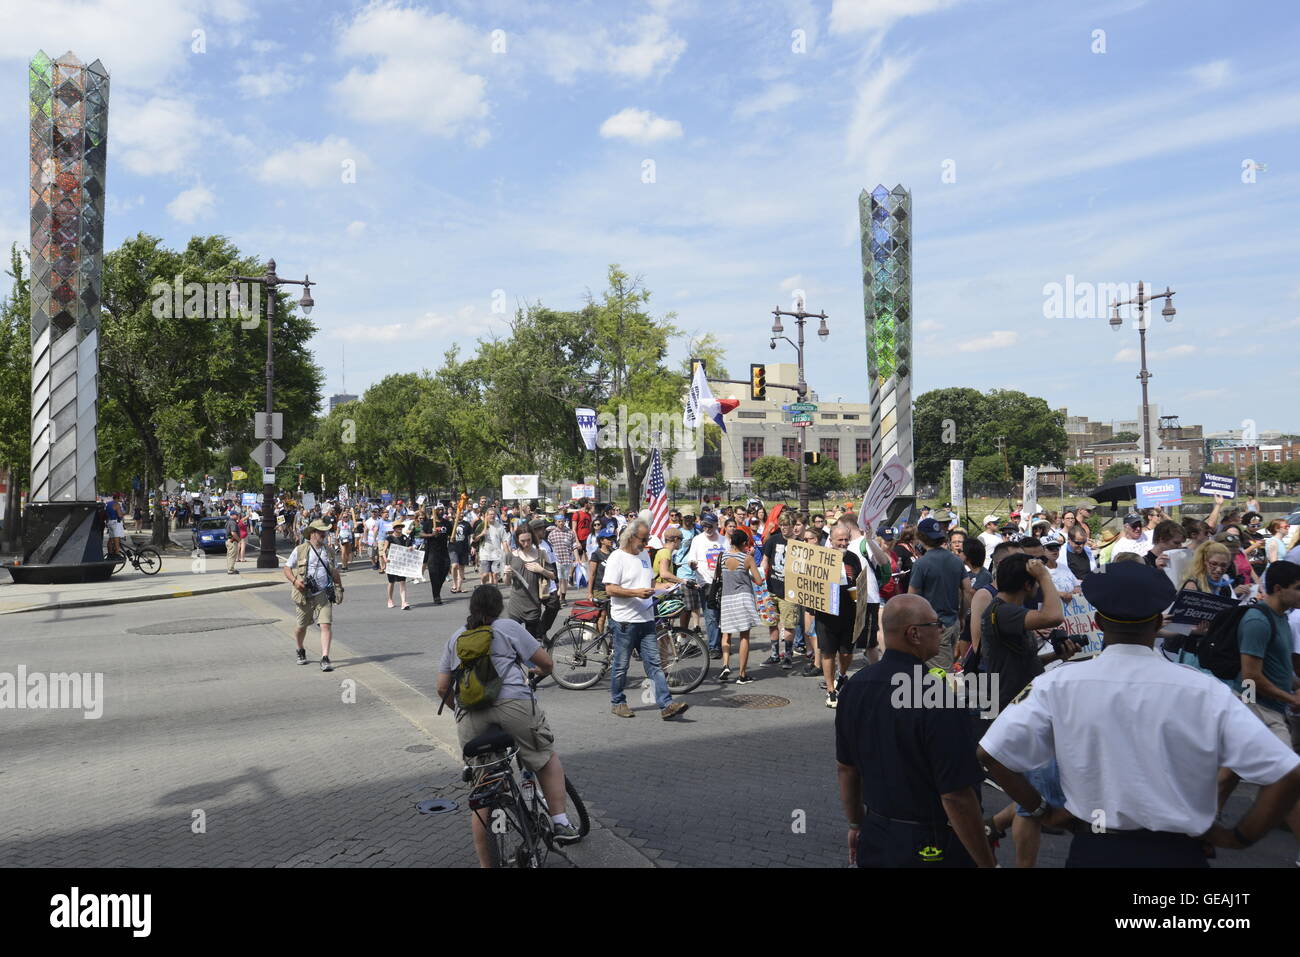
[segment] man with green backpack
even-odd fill
[[[501,616],[505,605],[500,590],[492,585],[479,585],[471,595],[466,626],[455,633],[447,643],[439,663],[436,690],[444,706],[453,700],[458,736],[461,747],[494,725],[513,736],[524,764],[536,774],[552,817],[555,842],[563,846],[580,840],[578,829],[570,823],[566,810],[565,774],[559,755],[553,750],[554,736],[544,712],[537,705],[530,678],[550,675],[554,662],[539,642],[519,623]],[[477,813],[471,815],[476,852],[483,867],[490,866],[487,829]],[[525,671],[526,661],[535,667]]]

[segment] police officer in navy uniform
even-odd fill
[[[1165,610],[1175,599],[1176,589],[1162,571],[1139,563],[1112,563],[1083,581],[1083,594],[1096,608],[1096,620],[1104,634],[1104,651],[1089,661],[1069,663],[1035,678],[997,718],[980,742],[979,755],[992,778],[1014,799],[1028,808],[1046,804],[1022,774],[1057,759],[1066,809],[1077,819],[1066,867],[1207,867],[1206,846],[1244,849],[1271,831],[1300,796],[1300,757],[1282,743],[1220,680],[1200,670],[1170,662],[1152,647]],[[1261,787],[1253,805],[1234,826],[1216,824],[1218,768],[1225,767]]]
[[[978,792],[984,776],[975,756],[975,725],[970,710],[947,702],[921,707],[911,685],[918,681],[945,683],[944,677],[923,679],[926,661],[937,653],[943,631],[941,621],[929,602],[919,595],[904,594],[893,597],[881,610],[885,650],[878,663],[862,669],[842,687],[836,717],[836,743],[840,796],[849,827],[848,842],[850,861],[861,867],[993,867],[997,865],[984,831]]]

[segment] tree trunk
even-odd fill
[[[4,551],[22,553],[22,540],[19,517],[19,488],[16,479],[16,469],[11,466],[6,470],[8,490],[4,520]]]

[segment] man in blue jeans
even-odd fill
[[[649,525],[641,519],[631,519],[620,533],[620,548],[610,554],[604,565],[603,587],[610,597],[614,640],[614,663],[611,684],[611,711],[616,716],[630,718],[636,715],[627,704],[624,689],[633,646],[638,648],[646,674],[654,684],[657,702],[664,720],[680,715],[690,706],[684,702],[673,702],[666,678],[660,665],[658,643],[655,635],[653,573],[649,554],[646,550],[650,535]]]
[[[717,517],[710,513],[705,513],[700,518],[701,532],[693,538],[687,557],[690,566],[700,584],[702,604],[701,615],[712,659],[721,659],[721,636],[718,610],[710,606],[706,596],[714,577],[717,560],[727,549],[727,544],[718,533]]]

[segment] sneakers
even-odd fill
[[[321,670],[323,672],[331,672],[334,670],[332,665],[328,656],[323,656],[320,662]]]
[[[612,706],[611,713],[616,716],[626,718],[634,718],[635,714],[626,703],[621,703]]]
[[[832,691],[827,696],[825,704],[827,708],[836,709],[838,704],[838,696],[836,692]]]
[[[686,702],[678,701],[672,703],[661,711],[661,716],[663,720],[669,720],[685,712],[691,706]]]
[[[296,650],[296,663],[299,665],[305,665],[308,663],[305,650],[306,649],[300,648]]]
[[[781,663],[780,665],[783,670],[790,670],[793,665],[791,658],[792,657],[788,655],[781,659]]]
[[[570,845],[576,843],[581,840],[581,836],[578,830],[571,824],[564,824],[552,822],[552,833],[554,842],[559,845]]]
[[[837,677],[835,683],[835,691],[837,694],[842,690],[848,675],[842,672]]]
[[[718,679],[719,683],[724,683],[730,680],[730,668],[724,668],[719,674]]]
[[[808,677],[818,676],[822,674],[822,670],[813,663],[812,662],[808,662],[800,673],[801,676]]]
[[[722,654],[720,649],[715,649],[710,652],[710,656],[711,660],[721,660]]]
[[[443,604],[443,600],[439,597],[435,596],[433,600],[433,606],[440,606]]]
[[[753,683],[756,679],[752,675],[742,674],[737,679],[736,683],[741,685]]]
[[[824,678],[818,680],[818,684],[819,688],[823,690],[827,690],[827,684]]]
[[[778,664],[782,661],[782,657],[774,652],[766,659],[762,663],[763,665],[768,666]]]

